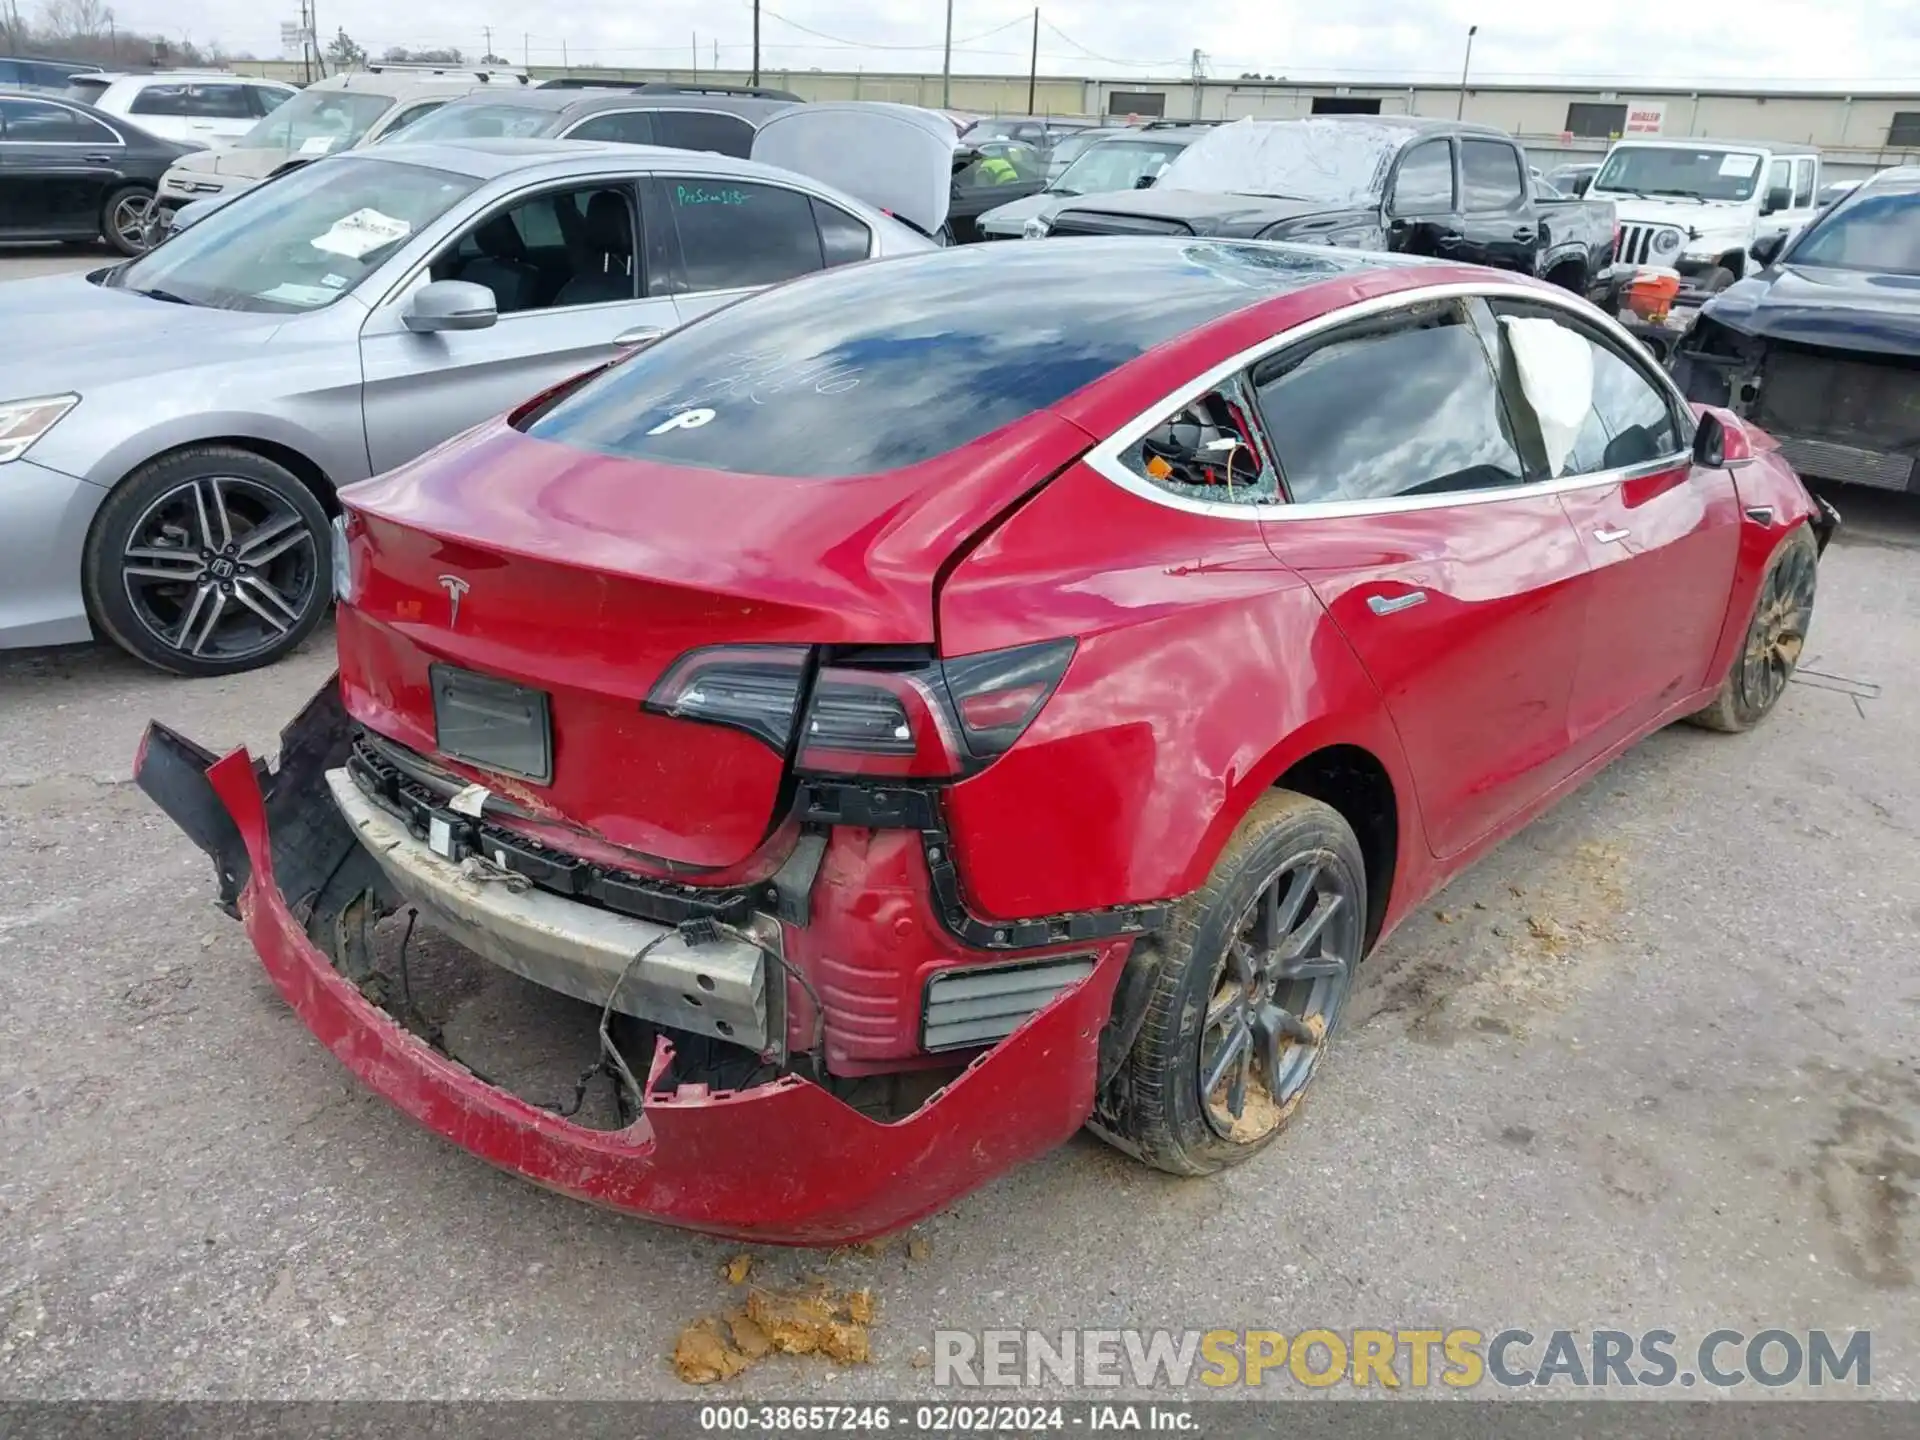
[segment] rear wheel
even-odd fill
[[[148,463],[114,490],[97,515],[83,561],[83,583],[90,612],[98,626],[124,649],[159,668],[190,676],[226,675],[269,665],[305,640],[322,620],[328,601],[327,516],[313,493],[287,469],[247,450],[204,445]]]
[[[1211,1173],[1249,1158],[1273,1140],[1298,1106],[1336,1027],[1360,957],[1367,906],[1365,871],[1357,840],[1340,814],[1317,800],[1282,790],[1263,799],[1240,825],[1204,888],[1179,906],[1150,992],[1140,1034],[1091,1122],[1095,1132],[1155,1167],[1186,1176]]]
[[[102,235],[120,254],[131,257],[142,255],[160,239],[159,211],[153,190],[138,186],[125,186],[110,192],[102,209]]]
[[[1734,734],[1752,728],[1768,715],[1784,693],[1802,653],[1812,617],[1817,577],[1818,549],[1810,530],[1802,525],[1778,547],[1762,580],[1754,612],[1741,647],[1712,705],[1688,717],[1694,724]]]

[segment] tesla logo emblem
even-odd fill
[[[438,583],[447,593],[450,604],[449,629],[456,628],[462,599],[470,588],[469,582],[460,577],[451,574],[438,577]]]
[[[647,432],[649,436],[657,436],[676,429],[689,429],[703,427],[715,418],[716,412],[709,408],[693,408],[676,413]]]

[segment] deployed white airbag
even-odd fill
[[[1592,408],[1594,378],[1591,342],[1553,320],[1542,318],[1502,317],[1501,322],[1523,391],[1537,419],[1552,476],[1560,475]]]

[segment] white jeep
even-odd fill
[[[1789,233],[1818,213],[1820,158],[1816,149],[1774,143],[1636,137],[1615,142],[1588,191],[1588,198],[1614,201],[1620,226],[1616,260],[1622,264],[1665,266],[1679,271],[1693,292],[1711,295],[1746,275],[1754,242],[1768,235]]]

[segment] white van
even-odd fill
[[[1614,201],[1620,225],[1617,259],[1627,265],[1655,264],[1675,268],[1700,292],[1712,293],[1725,288],[1748,272],[1752,245],[1764,235],[1789,233],[1817,214],[1821,159],[1815,148],[1777,143],[1636,137],[1615,142],[1588,190],[1588,198]],[[1664,227],[1677,227],[1686,237],[1677,256],[1652,253]]]

